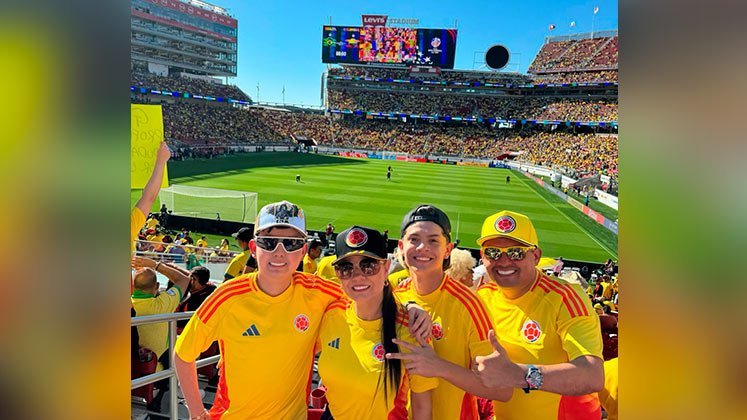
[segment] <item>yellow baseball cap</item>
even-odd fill
[[[538,238],[534,226],[528,217],[522,214],[510,211],[504,210],[488,217],[484,220],[481,231],[481,237],[476,241],[481,247],[483,243],[488,240],[501,237],[510,238],[529,246],[538,246]]]

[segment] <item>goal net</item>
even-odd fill
[[[181,185],[172,185],[167,188],[162,189],[159,194],[160,203],[166,205],[168,210],[171,210],[173,214],[186,216],[242,222],[253,223],[257,213],[258,193],[250,192]]]

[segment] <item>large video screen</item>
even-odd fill
[[[323,26],[322,61],[326,63],[365,64],[387,64],[395,66],[416,65],[436,66],[447,69],[453,69],[454,63],[457,29],[430,29],[371,26],[361,27]]]

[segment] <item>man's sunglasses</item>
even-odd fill
[[[365,277],[376,275],[380,271],[381,267],[380,261],[372,258],[367,258],[360,261],[358,268]],[[353,263],[344,261],[334,265],[335,272],[338,278],[342,280],[351,278],[356,267]]]
[[[500,247],[488,247],[482,248],[483,255],[488,259],[493,260],[498,260],[504,254],[510,259],[515,261],[519,261],[524,259],[528,251],[535,247],[523,246],[515,246],[513,247],[502,248]]]
[[[286,252],[294,252],[300,250],[306,242],[306,238],[288,237],[280,237],[258,236],[254,238],[256,245],[260,248],[267,251],[274,251],[277,247],[281,242],[283,247]]]

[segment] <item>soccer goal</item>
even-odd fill
[[[195,217],[253,223],[257,213],[258,194],[253,192],[219,189],[182,185],[172,185],[167,188],[162,189],[159,194],[160,203],[165,204],[172,214]]]

